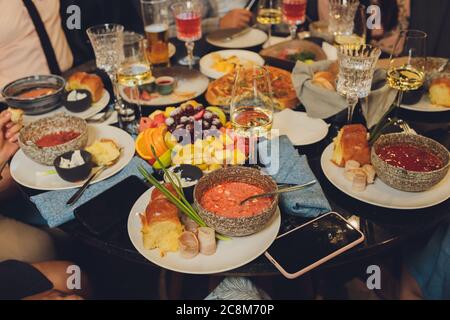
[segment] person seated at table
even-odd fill
[[[450,224],[448,223],[440,226],[422,250],[414,249],[412,253],[407,254],[401,282],[400,298],[404,300],[414,300],[418,299],[437,300],[446,300],[450,299]]]
[[[79,275],[79,280],[72,280],[73,274],[67,271],[73,271],[69,268],[75,264],[65,261],[54,261],[31,264],[25,263],[15,260],[0,262],[0,300],[80,300],[89,298],[90,294],[90,288],[88,280],[85,274],[81,272]],[[68,283],[75,285],[76,289],[69,289]]]
[[[55,249],[54,244],[50,236],[45,232],[41,230],[11,219],[2,216],[0,211],[0,262],[4,260],[13,259],[29,262],[37,262],[55,259]],[[19,147],[17,143],[18,133],[21,128],[21,124],[14,124],[11,120],[11,114],[7,111],[0,112],[0,169],[15,153]],[[5,207],[1,204],[9,199],[6,197],[12,195],[15,189],[15,185],[11,177],[8,165],[0,173],[0,208]]]
[[[0,30],[2,30],[0,37],[0,88],[13,81],[26,76],[51,73],[56,74],[69,69],[73,62],[73,56],[62,27],[60,12],[60,0],[24,0],[20,1],[0,0],[0,6],[2,10],[2,17],[0,21]]]

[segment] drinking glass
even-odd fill
[[[230,108],[231,122],[234,129],[238,134],[247,137],[263,136],[269,133],[272,127],[274,107],[272,95],[272,91],[269,72],[263,67],[255,66],[243,67],[238,68],[235,78],[234,86],[232,92],[232,98]]]
[[[358,5],[356,11],[354,15],[352,27],[341,33],[337,31],[334,35],[334,44],[338,46],[339,45],[360,45],[366,43],[367,25],[366,21],[367,21],[366,7],[363,5]]]
[[[259,0],[259,8],[257,18],[257,22],[261,24],[269,26],[267,43],[270,45],[272,30],[272,25],[276,25],[282,23],[282,13],[279,0]]]
[[[151,66],[147,59],[145,39],[142,35],[132,32],[125,32],[124,39],[124,58],[117,71],[117,81],[121,94],[128,96],[129,103],[124,103],[119,113],[122,127],[132,134],[138,133],[138,122],[142,114],[140,99],[140,87],[150,84],[154,82],[154,78],[151,71]]]
[[[142,16],[145,28],[145,32],[147,43],[147,53],[148,59],[152,65],[156,65],[167,66],[169,62],[169,29],[168,6],[168,0],[141,0],[141,8]]]
[[[304,23],[306,19],[307,0],[282,0],[282,10],[283,18],[284,22],[288,24],[290,32],[291,38],[293,40],[297,38],[297,26]]]
[[[390,59],[390,65],[387,76],[387,80],[390,87],[398,90],[397,100],[393,106],[397,110],[401,103],[404,92],[419,89],[423,84],[425,79],[426,55],[426,47],[427,35],[425,32],[417,30],[406,30],[400,32]]]
[[[201,20],[202,10],[202,4],[196,0],[187,0],[187,1],[175,3],[171,7],[175,19],[177,35],[178,39],[185,42],[185,44],[187,51],[187,56],[177,61],[182,65],[186,65],[190,68],[198,62],[200,58],[193,55],[194,45],[194,41],[199,40],[202,36]]]
[[[359,4],[359,0],[329,0],[329,22],[328,29],[329,33],[336,37],[349,36],[353,35],[354,31],[354,25],[355,17]]]
[[[348,103],[348,123],[350,124],[352,120],[355,107],[359,99],[366,98],[370,94],[373,77],[378,60],[381,54],[381,50],[379,48],[368,45],[344,45],[338,47],[338,55],[339,71],[337,85],[337,91],[340,95],[345,96]]]

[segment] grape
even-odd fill
[[[207,111],[206,111],[203,117],[205,120],[209,120],[213,118],[213,114],[211,112]]]
[[[217,127],[221,125],[221,123],[219,119],[216,118],[212,120],[212,124],[216,126]]]
[[[203,121],[202,126],[203,124],[203,129],[206,130],[208,130],[211,126],[211,124],[207,121]]]
[[[187,105],[189,106],[186,106],[184,110],[185,110],[186,113],[191,113],[194,109],[192,105]]]
[[[169,118],[167,118],[165,122],[168,127],[172,126],[175,122],[175,120],[171,117]]]
[[[190,119],[186,116],[182,116],[180,119],[180,123],[184,124],[188,122],[189,120]]]

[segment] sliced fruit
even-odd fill
[[[154,129],[151,136],[152,142],[152,144],[155,149],[156,154],[159,158],[161,156],[169,150],[166,145],[165,140],[165,135],[167,131],[167,127],[159,127],[155,129]]]
[[[165,114],[164,111],[158,110],[155,111],[148,117],[153,120],[154,120],[156,116],[160,115],[160,114],[164,115]]]
[[[213,106],[210,106],[205,109],[217,115],[219,119],[223,126],[225,126],[227,122],[227,119],[225,114],[221,108]]]
[[[149,128],[144,131],[143,134],[144,135],[147,146],[150,148],[151,145],[153,145],[153,139],[152,134],[153,136],[153,131],[157,129],[155,128]]]
[[[206,110],[203,109],[203,110],[194,115],[194,120],[196,120],[197,121],[202,119],[206,111]]]
[[[147,117],[142,117],[140,121],[139,130],[141,132],[142,132],[149,128],[155,128],[156,126],[154,122],[154,121]]]
[[[178,143],[176,138],[170,132],[166,132],[164,140],[165,140],[166,145],[168,149],[173,149],[177,143]]]
[[[149,160],[153,159],[153,157],[149,145],[146,140],[145,136],[145,132],[139,134],[136,140],[135,147],[136,147],[136,151],[140,157],[144,159],[145,160]]]
[[[169,118],[170,117],[172,112],[177,108],[174,107],[167,107],[165,110],[164,114],[166,118]]]
[[[167,150],[164,154],[159,157],[159,159],[162,163],[164,166],[164,168],[169,168],[172,162],[172,155],[170,150]],[[153,168],[154,168],[158,170],[162,169],[162,168],[159,162],[157,160],[155,163],[154,161]]]
[[[166,118],[164,114],[162,113],[161,113],[157,115],[153,118],[154,123],[159,127],[160,126],[165,125],[165,122]]]

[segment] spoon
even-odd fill
[[[252,196],[241,201],[240,205],[242,205],[251,200],[253,200],[259,198],[267,197],[285,193],[292,192],[304,189],[313,185],[317,183],[317,182],[318,181],[314,180],[302,185],[298,185],[281,189],[279,189],[273,192],[265,193]]]

